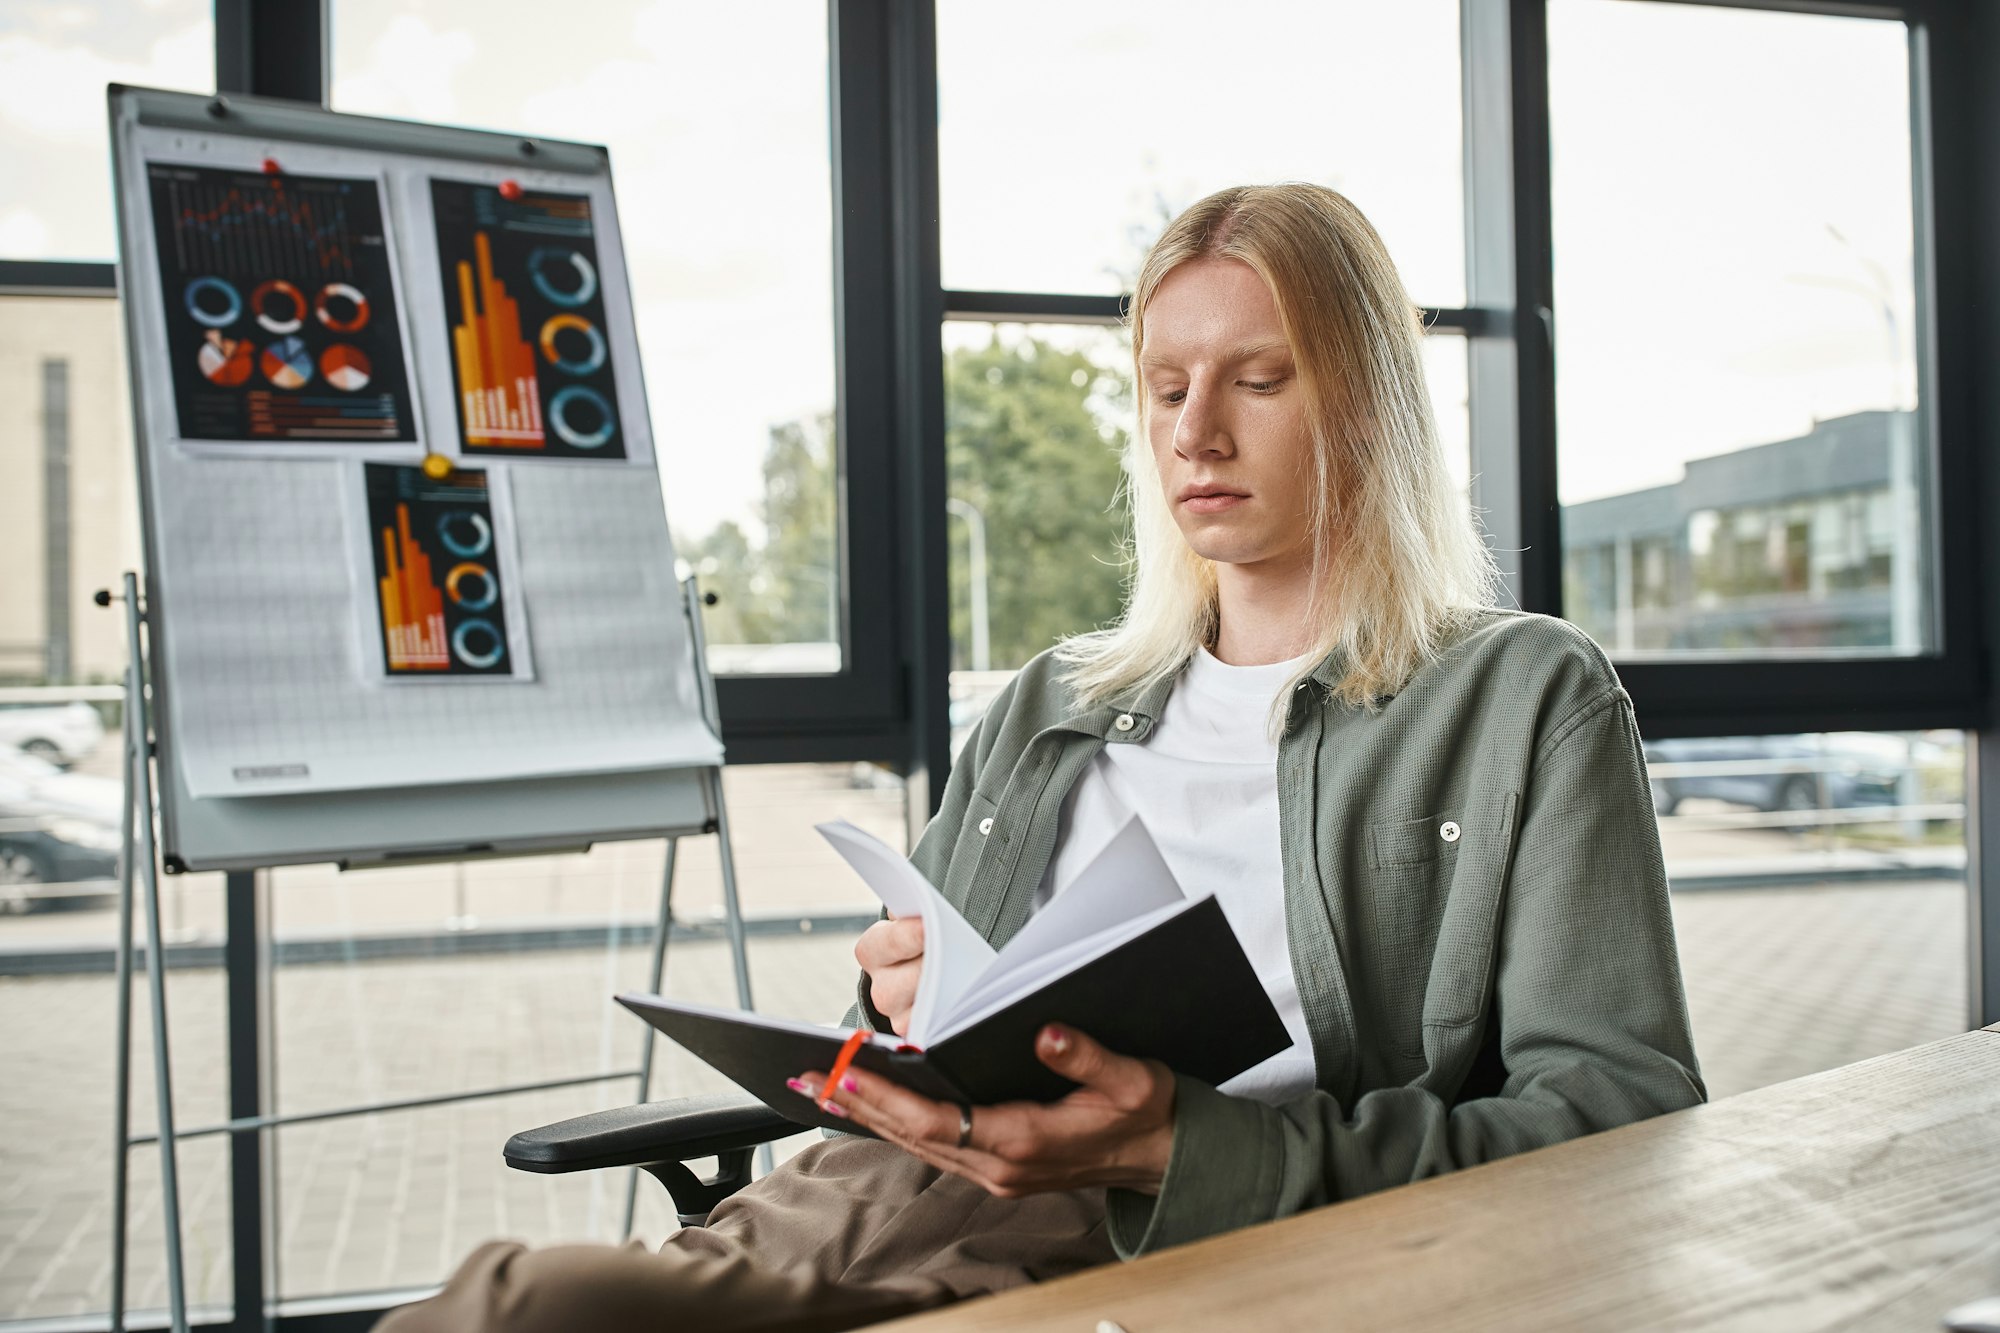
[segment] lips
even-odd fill
[[[1220,513],[1247,501],[1249,495],[1221,484],[1212,483],[1191,483],[1183,488],[1177,498],[1185,509],[1200,514]]]

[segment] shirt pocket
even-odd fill
[[[1369,888],[1374,934],[1370,954],[1376,985],[1377,1020],[1393,1049],[1405,1056],[1421,1055],[1427,990],[1442,919],[1459,858],[1464,829],[1453,813],[1448,811],[1408,818],[1372,822],[1367,831],[1370,865]]]

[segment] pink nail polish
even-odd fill
[[[807,1095],[811,1092],[809,1085],[802,1080],[795,1077],[787,1079],[786,1083],[788,1088],[795,1092]]]
[[[830,1100],[823,1100],[817,1104],[826,1113],[842,1118],[847,1118],[849,1113],[837,1104]]]
[[[840,1086],[843,1090],[849,1092],[858,1092],[858,1085],[855,1079],[851,1075],[843,1076]]]

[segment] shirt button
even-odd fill
[[[1459,824],[1453,821],[1446,821],[1440,826],[1439,833],[1441,838],[1448,843],[1454,843],[1460,839],[1462,831]]]
[[[1136,723],[1134,716],[1128,713],[1119,714],[1114,723],[1115,729],[1121,732],[1128,732],[1132,730]]]
[[[991,817],[985,817],[978,823],[978,831],[982,836],[989,835],[994,822]]]

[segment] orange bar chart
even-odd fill
[[[523,336],[518,305],[494,274],[490,241],[486,231],[474,235],[475,264],[459,261],[456,266],[462,321],[451,329],[461,395],[466,444],[473,446],[541,449],[544,437],[533,348]]]
[[[397,504],[397,529],[381,528],[386,575],[378,581],[389,672],[448,670],[451,661],[446,638],[443,596],[432,575],[430,560],[411,535],[408,505]]]

